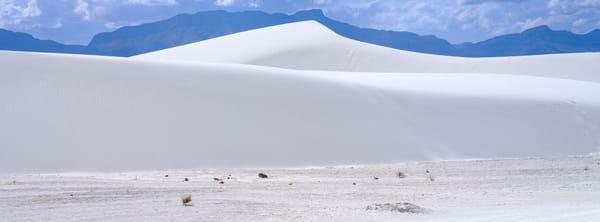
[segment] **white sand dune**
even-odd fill
[[[600,134],[600,85],[592,82],[524,76],[483,74],[359,73],[312,71],[298,71],[246,65],[162,62],[103,57],[0,52],[0,66],[5,68],[0,76],[0,136],[0,170],[5,171],[34,171],[153,169],[201,167],[287,166],[322,165],[353,163],[380,163],[418,160],[544,156],[588,153],[598,151]]]
[[[398,72],[421,73],[481,73],[514,74],[540,76],[600,82],[600,76],[596,70],[600,70],[600,53],[584,53],[492,58],[464,58],[423,54],[393,49],[351,40],[338,35],[324,26],[314,21],[306,21],[270,27],[248,31],[136,56],[135,58],[167,60],[233,63],[248,64],[277,67],[301,70],[323,70],[353,72]]]
[[[598,152],[600,145],[600,86],[595,80],[596,64],[587,61],[598,54],[579,54],[472,60],[409,53],[343,39],[314,22],[301,22],[242,33],[133,58],[125,58],[6,52],[0,52],[0,65],[3,69],[0,78],[0,171],[122,170],[203,167],[296,166],[356,163],[384,163],[415,160],[549,156]],[[507,74],[491,74],[493,70],[507,71]],[[443,73],[426,73],[435,70],[449,70]],[[331,71],[308,71],[312,67]],[[378,73],[385,68],[396,73]],[[366,70],[371,72],[341,72]],[[551,61],[562,57],[561,62]],[[233,63],[248,63],[260,66]],[[281,66],[289,69],[269,67]]]

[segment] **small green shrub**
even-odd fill
[[[400,178],[405,178],[406,176],[402,171],[398,170],[396,174],[397,177]]]
[[[191,206],[191,203],[192,199],[191,195],[186,195],[181,198],[182,202],[182,205],[185,206]]]

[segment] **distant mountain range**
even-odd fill
[[[0,50],[24,51],[41,52],[54,52],[67,53],[86,54],[90,54],[91,50],[89,50],[87,46],[71,45],[67,45],[59,43],[54,41],[48,40],[39,40],[28,34],[24,33],[8,31],[9,30],[0,29]]]
[[[552,30],[547,26],[539,26],[517,34],[502,35],[488,40],[476,43],[466,43],[454,45],[457,55],[469,57],[515,56],[520,55],[552,54],[557,53],[592,52],[596,52],[600,51],[600,30],[597,29],[584,35],[580,35],[565,31],[556,31]]]
[[[168,48],[239,32],[270,26],[300,21],[313,20],[317,21],[339,34],[348,38],[360,41],[393,48],[417,52],[444,55],[472,57],[489,57],[581,52],[600,52],[600,30],[596,30],[584,35],[575,34],[567,31],[555,31],[546,26],[542,26],[530,29],[520,33],[499,36],[485,41],[475,43],[451,44],[447,41],[431,35],[424,36],[409,32],[386,31],[367,28],[361,28],[337,21],[326,17],[321,10],[308,10],[289,15],[277,13],[273,14],[257,11],[236,12],[216,11],[209,11],[192,14],[181,14],[166,20],[134,26],[123,27],[115,31],[97,34],[87,46],[75,45],[65,45],[54,41],[34,39],[31,35],[0,29],[0,49],[5,50],[47,52],[87,54],[118,56],[131,56]]]

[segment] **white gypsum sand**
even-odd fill
[[[529,222],[554,221],[595,222],[600,216],[600,157],[587,155],[571,157],[470,161],[427,162],[386,165],[302,168],[290,169],[222,169],[168,170],[141,172],[103,173],[17,174],[0,175],[0,216],[5,222],[20,221],[243,221],[379,221],[525,221]],[[418,214],[371,210],[366,209],[372,204],[407,202],[428,209],[426,213]],[[190,194],[193,206],[182,206],[180,197]],[[269,179],[258,179],[257,172],[268,173]],[[406,174],[405,178],[397,178],[396,173],[399,169]],[[434,182],[428,181],[427,169],[434,178]],[[214,181],[215,177],[223,180],[224,184]]]
[[[400,51],[344,39],[314,22],[303,22],[251,31],[130,58],[10,52],[0,51],[0,174],[0,221],[414,221],[597,221],[600,216],[600,161],[597,155],[582,155],[600,151],[600,91],[598,53],[474,59],[427,55]],[[394,208],[386,203],[402,203],[394,207],[409,207],[425,214],[380,211]],[[341,164],[384,164],[356,167],[323,167]],[[181,198],[191,194],[191,206],[184,206]],[[268,173],[268,179],[258,179],[258,172]],[[513,158],[517,159],[467,161],[481,159]],[[253,168],[247,167],[294,167],[298,168]],[[407,177],[397,178],[398,169]],[[427,162],[436,160],[457,160],[448,162]]]
[[[246,65],[164,62],[85,56],[0,52],[0,65],[6,68],[0,78],[0,97],[3,107],[0,111],[0,147],[0,170],[6,172],[23,171],[112,170],[205,167],[292,166],[361,163],[389,163],[412,160],[546,156],[581,154],[597,151],[600,137],[600,84],[592,82],[514,75],[471,74],[381,73],[358,73],[299,71]]]
[[[177,61],[235,63],[260,65],[302,70],[324,70],[350,72],[378,72],[439,73],[487,73],[529,75],[592,81],[596,82],[600,81],[600,76],[596,70],[600,70],[600,53],[583,53],[487,58],[464,58],[424,54],[393,49],[351,40],[338,35],[324,26],[314,21],[306,21],[257,29],[145,54],[133,57],[137,59]]]

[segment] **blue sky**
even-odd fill
[[[547,25],[554,29],[572,31],[576,33],[586,33],[594,29],[600,28],[600,0],[0,0],[0,28],[30,33],[39,38],[55,40],[66,43],[86,44],[96,33],[113,30],[124,25],[133,25],[165,19],[180,13],[193,13],[199,11],[221,9],[231,11],[258,10],[269,12],[291,13],[301,10],[317,8],[322,9],[328,17],[362,27],[414,32],[420,34],[432,34],[448,40],[453,43],[459,43],[467,41],[479,41],[502,34],[518,32],[540,25]]]

